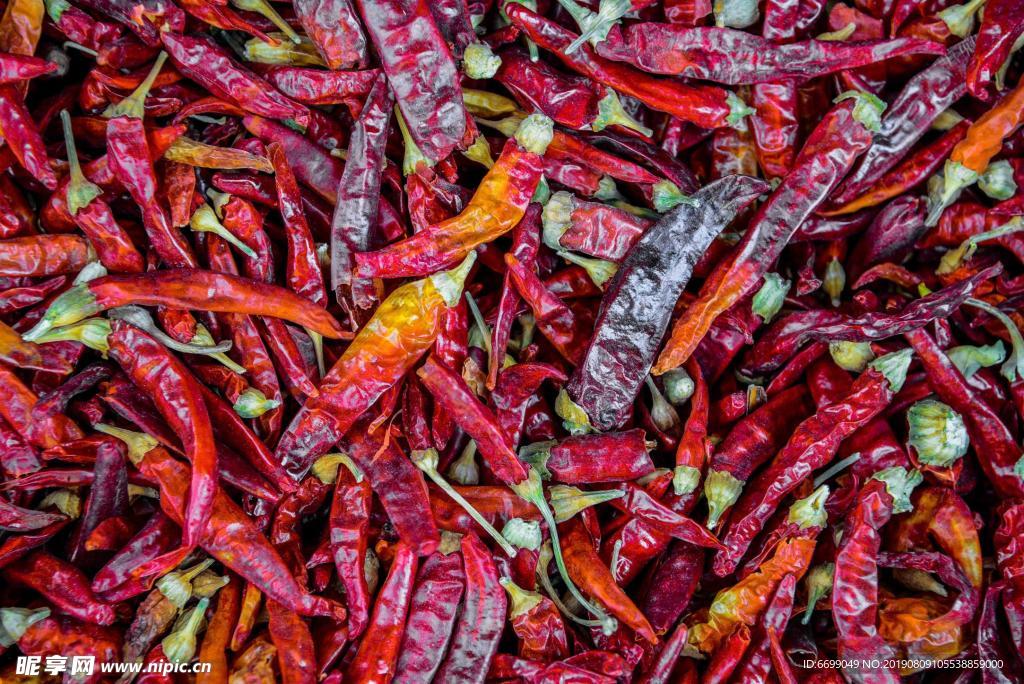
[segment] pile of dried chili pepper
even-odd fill
[[[157,684],[376,683],[779,684],[1024,682],[1024,2],[1008,0],[0,0],[0,682]]]

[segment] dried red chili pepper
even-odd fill
[[[399,544],[386,579],[383,583],[369,623],[355,655],[346,672],[346,680],[355,682],[376,681],[379,676],[389,680],[394,675],[399,655],[403,628],[412,596],[417,564],[416,553],[411,547]]]
[[[777,507],[783,496],[793,490],[811,471],[828,463],[834,455],[843,439],[878,415],[885,408],[902,386],[911,358],[911,350],[903,350],[879,359],[858,378],[844,398],[826,406],[800,424],[768,468],[745,490],[734,510],[723,542],[727,548],[717,554],[714,563],[715,572],[721,576],[729,574],[735,567],[764,523]]]
[[[361,0],[356,3],[368,33],[380,57],[383,69],[394,89],[398,106],[415,144],[429,160],[436,163],[448,156],[456,146],[461,146],[465,135],[467,118],[462,102],[462,95],[453,58],[431,15],[426,2],[407,0],[401,1]]]
[[[453,306],[460,300],[463,283],[475,259],[471,256],[458,267],[403,286],[392,293],[349,346],[320,384],[319,395],[308,400],[286,430],[275,451],[280,461],[297,479],[308,470],[314,460],[328,449],[383,392],[396,383],[433,343],[437,334],[440,316],[445,307]],[[363,387],[358,396],[351,394],[352,383],[358,383]],[[371,366],[378,366],[371,375],[365,372]]]
[[[365,276],[392,277],[427,275],[458,261],[476,246],[491,240],[512,229],[522,218],[541,176],[540,156],[548,146],[551,134],[551,121],[541,116],[533,115],[524,120],[513,138],[506,141],[502,154],[488,173],[466,208],[457,216],[429,227],[409,238],[374,252],[356,254],[358,274]]]
[[[629,66],[616,63],[598,56],[590,46],[585,45],[571,55],[567,49],[578,36],[530,10],[524,5],[514,3],[505,8],[505,12],[514,25],[544,48],[553,51],[560,60],[576,71],[624,94],[637,98],[652,108],[706,128],[714,128],[727,125],[740,126],[743,117],[750,113],[749,108],[733,94],[721,89],[709,86],[691,86],[680,83],[657,79]]]
[[[338,187],[338,200],[332,217],[330,243],[330,287],[340,304],[351,296],[353,306],[365,311],[372,308],[380,296],[372,281],[353,278],[353,253],[367,251],[375,242],[374,221],[377,217],[379,192],[385,163],[384,149],[390,129],[391,101],[384,75],[379,75],[374,81],[352,134],[344,171]]]
[[[718,316],[753,288],[777,257],[793,233],[796,225],[813,212],[852,165],[858,155],[871,145],[872,131],[878,128],[882,105],[862,94],[854,93],[843,99],[826,115],[805,144],[791,171],[752,220],[752,225],[731,257],[717,268],[702,287],[700,296],[675,323],[669,342],[653,368],[659,374],[678,366],[687,359]],[[824,156],[836,152],[839,138],[845,153],[840,160]],[[813,176],[816,180],[814,190],[809,189],[806,182]],[[822,185],[818,173],[824,173],[827,180]]]

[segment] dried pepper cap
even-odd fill
[[[894,466],[880,471],[874,474],[871,479],[878,480],[885,484],[886,490],[893,500],[892,511],[895,514],[908,512],[914,510],[910,498],[913,491],[923,480],[922,474],[916,470],[911,470],[898,466]]]
[[[475,42],[465,47],[463,58],[463,70],[468,78],[476,80],[492,78],[501,66],[501,58],[493,53],[490,47],[486,43]]]
[[[850,99],[856,100],[853,112],[854,119],[860,123],[868,130],[876,133],[881,130],[881,118],[887,106],[885,102],[875,95],[859,91],[846,91],[834,99],[834,104]]]
[[[965,455],[970,443],[969,436],[962,417],[947,404],[933,399],[925,399],[914,404],[907,412],[907,419],[909,428],[908,443],[914,448],[921,463],[939,467],[948,467]]]
[[[543,155],[552,141],[554,121],[542,114],[535,113],[527,116],[520,122],[513,136],[520,146],[538,155]]]
[[[502,536],[511,544],[517,548],[536,551],[540,549],[543,539],[540,524],[536,521],[528,521],[517,517],[509,519],[502,530]]]

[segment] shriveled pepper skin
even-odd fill
[[[433,343],[437,335],[441,314],[447,305],[445,298],[430,278],[407,284],[393,292],[381,305],[324,378],[319,387],[319,395],[308,400],[284,433],[276,449],[277,458],[297,480],[304,475],[317,457],[326,453],[383,392],[395,384]]]
[[[428,227],[411,237],[374,252],[355,254],[359,275],[387,278],[429,275],[462,259],[470,250],[513,229],[522,218],[541,178],[542,170],[541,156],[522,147],[514,140],[510,138],[492,169],[488,172],[465,209],[458,215]]]
[[[377,51],[413,140],[428,159],[437,162],[449,155],[461,143],[466,131],[466,115],[462,101],[462,94],[453,58],[431,15],[426,0],[357,0],[357,6],[371,40]]]
[[[613,429],[620,426],[654,360],[659,342],[667,328],[675,301],[691,277],[693,268],[704,249],[734,216],[766,189],[765,183],[749,177],[733,176],[713,183],[695,194],[692,202],[681,205],[645,233],[623,263],[614,280],[610,283],[595,325],[596,329],[582,361],[571,377],[567,389],[571,398],[584,409],[594,425],[604,429]]]
[[[675,323],[669,340],[654,366],[654,372],[660,374],[679,365],[688,358],[717,317],[743,296],[751,291],[791,238],[797,225],[814,211],[846,173],[859,155],[869,148],[873,138],[871,132],[854,117],[854,104],[848,101],[839,104],[828,113],[809,138],[789,174],[758,211],[743,239],[726,260],[718,266],[705,282],[698,297]]]

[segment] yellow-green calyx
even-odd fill
[[[550,505],[553,512],[555,521],[559,523],[567,521],[583,510],[590,507],[615,499],[620,498],[626,493],[621,490],[610,490],[584,491],[574,486],[562,485],[556,485],[549,488]]]
[[[233,405],[235,412],[241,417],[247,419],[253,419],[258,418],[271,410],[278,408],[281,403],[279,400],[268,399],[264,393],[258,389],[250,387],[241,393]]]
[[[132,94],[115,104],[110,105],[103,113],[105,118],[125,117],[139,119],[144,118],[144,106],[145,100],[167,58],[167,54],[161,51],[158,55],[154,64],[146,78]]]
[[[801,529],[806,529],[812,527],[824,527],[827,521],[827,514],[825,510],[825,504],[829,495],[829,486],[821,485],[809,496],[794,502],[789,511],[788,522],[795,524]]]
[[[725,512],[737,501],[743,489],[745,482],[738,479],[729,472],[722,470],[710,470],[704,482],[704,493],[708,503],[709,512],[707,526],[711,530],[716,528]]]
[[[22,336],[26,341],[37,341],[44,334],[51,329],[73,324],[103,311],[86,283],[70,288],[56,298],[50,305],[46,312],[36,325]]]
[[[573,401],[569,396],[565,389],[561,389],[556,398],[555,405],[556,414],[563,419],[563,424],[566,430],[571,434],[576,435],[584,434],[594,431],[589,418],[584,409]]]
[[[864,371],[869,363],[876,358],[869,343],[863,342],[835,341],[829,343],[829,352],[834,362],[841,368],[848,371],[860,373]]]
[[[186,663],[194,657],[197,645],[197,640],[196,636],[202,624],[209,602],[209,598],[203,598],[190,611],[180,627],[176,629],[161,642],[164,653],[168,660],[175,663]]]
[[[969,436],[962,417],[947,404],[933,399],[926,399],[916,403],[907,410],[908,430],[908,442],[914,449],[921,463],[938,467],[948,467],[965,455],[969,446]]]

